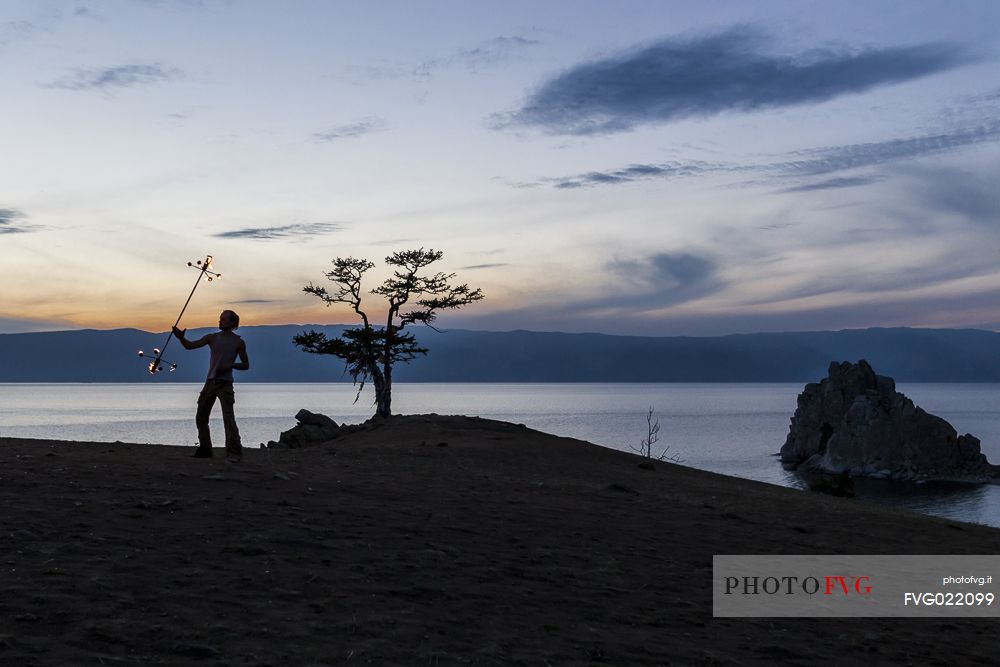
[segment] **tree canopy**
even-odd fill
[[[359,386],[358,396],[368,380],[374,384],[377,415],[384,417],[391,415],[391,388],[393,367],[398,362],[406,363],[429,351],[420,347],[411,331],[403,331],[410,324],[422,324],[437,330],[433,325],[440,311],[460,308],[485,298],[480,289],[473,289],[466,284],[452,285],[455,273],[427,272],[426,268],[443,258],[443,252],[430,249],[419,249],[396,252],[385,258],[385,263],[394,268],[391,276],[368,293],[383,297],[388,305],[384,324],[374,323],[362,306],[363,297],[362,284],[364,274],[376,266],[368,259],[349,257],[333,259],[333,269],[323,275],[335,285],[331,288],[309,284],[302,290],[321,299],[329,306],[342,303],[349,305],[362,321],[359,326],[345,329],[339,337],[333,338],[312,330],[293,337],[294,344],[309,353],[331,355],[345,360],[345,370]]]

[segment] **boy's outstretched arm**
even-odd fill
[[[208,335],[204,336],[196,341],[190,341],[185,338],[186,330],[187,329],[181,330],[176,326],[172,328],[173,335],[175,336],[185,349],[189,350],[202,347],[208,344]]]

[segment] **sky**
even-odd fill
[[[333,257],[366,257],[377,263],[364,286],[372,289],[387,275],[382,259],[393,251],[422,247],[444,251],[439,268],[485,293],[485,300],[439,319],[442,328],[568,331],[667,336],[898,326],[1000,329],[1000,2],[621,1],[617,2],[259,2],[247,0],[110,0],[102,2],[0,1],[0,332],[131,327],[163,332],[172,324],[196,277],[186,264],[212,254],[223,279],[199,288],[181,326],[210,326],[224,307],[236,309],[246,324],[352,323],[348,309],[326,307],[301,287],[323,283]]]

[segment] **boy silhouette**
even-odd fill
[[[199,458],[212,458],[212,445],[209,424],[209,417],[217,398],[221,404],[225,431],[226,461],[234,463],[241,461],[242,450],[241,441],[234,413],[235,396],[233,386],[233,370],[249,370],[249,362],[245,342],[233,331],[239,327],[239,316],[233,310],[225,310],[219,315],[219,333],[208,334],[195,341],[185,339],[186,329],[182,331],[175,326],[172,332],[187,351],[208,345],[211,353],[206,381],[197,401],[196,425],[198,431],[199,445],[192,456]]]

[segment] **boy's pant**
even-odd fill
[[[236,423],[234,411],[235,395],[232,381],[220,380],[207,380],[198,398],[196,418],[199,442],[199,449],[209,452],[212,446],[209,424],[209,418],[217,397],[221,405],[225,431],[226,451],[227,457],[239,459],[242,453],[240,433]]]

